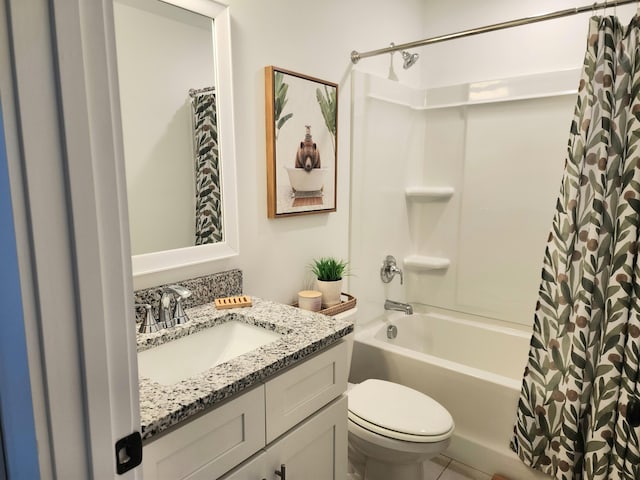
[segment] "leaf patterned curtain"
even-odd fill
[[[215,92],[193,94],[192,105],[194,123],[196,172],[195,245],[220,242],[223,238],[221,200],[221,188],[219,158],[216,101]]]
[[[525,371],[511,447],[526,464],[559,479],[640,479],[639,429],[634,426],[640,411],[639,369],[640,331],[640,271],[637,258],[640,220],[640,61],[638,17],[625,29],[615,17],[590,19],[587,48],[571,130],[561,189],[545,254],[528,364]]]

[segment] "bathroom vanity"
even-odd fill
[[[277,333],[278,337],[269,343],[182,379],[161,382],[140,376],[140,395],[143,447],[143,475],[150,479],[282,479],[287,478],[344,479],[347,467],[347,401],[344,395],[347,385],[347,346],[343,337],[354,330],[351,321],[333,318],[284,305],[253,298],[253,307],[217,311],[211,303],[186,310],[191,320],[185,325],[154,333],[138,335],[138,353],[231,322],[240,322]],[[191,359],[186,356],[172,361],[189,364]]]

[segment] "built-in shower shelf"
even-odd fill
[[[413,187],[406,187],[405,192],[406,197],[410,199],[435,200],[446,200],[452,197],[455,188],[446,186],[434,187],[415,186]]]
[[[448,258],[417,255],[411,255],[404,258],[403,263],[406,268],[416,270],[441,270],[446,269],[450,266],[450,261]]]

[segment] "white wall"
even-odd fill
[[[314,257],[332,255],[348,259],[350,156],[350,74],[352,67],[349,54],[353,49],[366,50],[384,47],[390,42],[410,41],[422,34],[421,0],[384,1],[354,0],[350,1],[278,0],[273,1],[231,0],[229,4],[232,23],[232,36],[239,209],[240,213],[240,257],[180,270],[180,278],[236,267],[243,269],[245,292],[290,304],[308,280],[307,266]],[[266,158],[264,108],[264,67],[269,64],[339,84],[338,117],[337,212],[268,220],[266,202]],[[388,57],[362,61],[358,68],[386,75],[389,66]],[[419,70],[397,72],[400,77],[411,82],[418,82]]]
[[[232,41],[240,221],[240,257],[183,269],[174,278],[165,272],[161,281],[169,281],[235,267],[244,269],[246,293],[285,302],[292,301],[308,279],[307,266],[312,258],[325,254],[348,258],[351,127],[350,53],[353,49],[364,51],[383,47],[393,41],[397,44],[426,37],[574,6],[571,0],[550,0],[531,2],[453,0],[351,1],[276,0],[265,2],[246,0],[229,0],[232,23]],[[266,211],[266,173],[263,70],[268,64],[339,83],[338,182],[338,212],[269,220]],[[408,72],[401,69],[399,55],[395,55],[396,71],[402,84],[437,86],[537,72],[579,67],[582,62],[588,14],[490,34],[419,48],[420,62]],[[389,55],[362,60],[355,68],[386,77],[389,66]],[[365,271],[367,266],[353,265],[355,276],[352,280],[364,294],[368,282],[380,282]],[[619,15],[629,17],[633,6],[617,8]],[[385,218],[386,211],[375,212],[374,221]],[[404,291],[397,289],[390,294],[401,297]],[[381,257],[366,260],[378,264]]]
[[[420,62],[426,84],[431,87],[436,86],[574,68],[582,66],[586,42],[586,36],[589,13],[572,16],[436,44],[420,49],[423,57],[429,57],[427,62]],[[489,0],[480,2],[473,0],[426,0],[424,4],[424,36],[429,37],[575,7],[593,3],[583,0],[541,0],[531,1]],[[605,11],[608,15],[616,12],[623,22],[627,24],[637,7],[632,4]]]
[[[347,2],[336,0],[277,0],[273,1],[229,0],[231,21],[239,212],[240,220],[240,253],[239,257],[182,268],[148,277],[138,288],[169,282],[232,268],[241,268],[244,273],[244,287],[246,293],[287,303],[294,302],[298,291],[306,286],[310,280],[307,267],[313,258],[330,255],[348,259],[350,160],[351,141],[350,108],[351,99],[350,72],[354,67],[350,60],[350,52],[355,49],[364,51],[385,47],[391,42],[400,43],[410,41],[422,35],[422,1],[351,0]],[[275,219],[267,219],[264,75],[264,66],[275,66],[339,84],[338,114],[337,212]],[[386,75],[389,68],[389,56],[364,60],[354,68]],[[407,71],[401,69],[399,55],[395,55],[396,71],[401,80],[416,85],[421,74],[417,68]]]

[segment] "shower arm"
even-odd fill
[[[359,52],[354,49],[351,53],[351,60],[353,64],[358,63],[361,59],[402,50],[438,43],[446,41],[509,28],[560,18],[597,10],[601,8],[614,7],[638,2],[638,0],[613,0],[585,6],[572,8],[544,14],[533,16],[466,30],[444,35],[429,38],[365,52]]]

